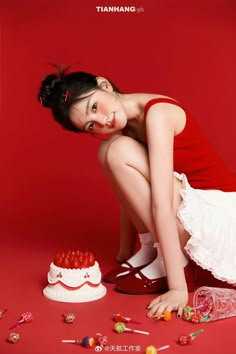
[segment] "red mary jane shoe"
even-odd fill
[[[124,277],[126,277],[138,272],[139,271],[146,266],[152,262],[136,267],[134,267],[126,261],[121,264],[125,264],[128,266],[126,267],[125,267],[121,265],[117,268],[107,273],[103,276],[103,281],[109,283],[115,283],[119,280]]]
[[[149,279],[145,276],[139,270],[135,273],[125,276],[119,279],[117,279],[115,289],[116,291],[129,294],[143,295],[157,293],[168,289],[167,277],[163,277],[155,279]],[[189,292],[194,291],[194,287],[196,279],[196,273],[194,268],[189,262],[184,269],[187,284]],[[140,276],[140,278],[135,276],[136,274]]]

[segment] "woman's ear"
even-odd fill
[[[106,91],[110,91],[109,92],[113,91],[113,88],[111,84],[108,80],[104,78],[99,76],[100,77],[96,77],[97,83],[98,86],[102,89]]]

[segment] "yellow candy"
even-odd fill
[[[157,350],[156,347],[155,347],[151,345],[152,346],[148,346],[146,349],[146,354],[157,354]]]

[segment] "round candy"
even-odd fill
[[[103,347],[104,346],[108,345],[108,341],[107,336],[105,336],[99,333],[97,333],[96,342],[96,344]]]
[[[191,337],[184,334],[182,335],[178,338],[178,343],[181,345],[186,345],[190,343],[191,339]]]
[[[73,323],[75,319],[75,315],[72,313],[68,313],[70,314],[64,315],[64,321],[69,324],[72,324]]]
[[[32,313],[30,312],[26,312],[24,313],[23,313],[20,320],[19,321],[19,322],[23,322],[27,323],[32,321],[33,317]]]
[[[120,322],[122,319],[122,315],[119,313],[117,313],[113,315],[113,321],[118,322]]]
[[[163,313],[163,318],[166,322],[167,321],[171,320],[172,317],[171,312],[170,312],[167,310],[166,309]]]
[[[116,322],[115,328],[114,326],[115,332],[119,333],[123,333],[125,331],[126,327],[124,323],[120,322],[118,322],[117,324]]]
[[[17,333],[11,333],[8,337],[8,342],[9,342],[14,344],[18,342],[20,338],[20,335]]]
[[[95,343],[95,339],[94,338],[90,336],[87,336],[83,338],[81,344],[83,347],[88,348],[92,347]]]
[[[146,352],[144,353],[149,354],[157,354],[157,350],[156,347],[155,347],[151,345],[152,346],[148,346],[146,349]]]

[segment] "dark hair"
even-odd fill
[[[38,95],[38,99],[43,106],[51,109],[54,117],[56,121],[60,124],[66,129],[77,133],[82,131],[75,127],[71,121],[69,115],[71,106],[77,102],[81,100],[81,95],[85,95],[99,88],[97,84],[96,76],[85,72],[74,72],[67,74],[65,69],[62,71],[58,70],[58,74],[50,74],[45,77],[42,82],[40,90]],[[110,82],[115,92],[120,92],[114,85]]]

